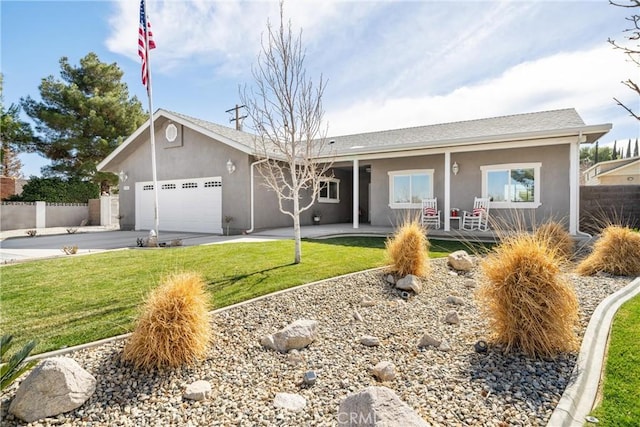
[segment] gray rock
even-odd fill
[[[260,342],[264,346],[284,353],[290,350],[304,348],[314,341],[317,337],[317,332],[318,322],[314,320],[304,319],[299,319],[274,334],[263,337]]]
[[[364,321],[360,313],[356,310],[353,314],[353,319],[359,322],[363,322]]]
[[[455,311],[449,311],[445,316],[445,320],[444,318],[445,323],[452,324],[459,324],[460,320],[459,319],[458,313]]]
[[[287,356],[287,360],[290,365],[295,366],[303,365],[305,362],[305,358],[298,350],[294,349],[288,352]]]
[[[451,350],[451,346],[449,344],[446,340],[443,340],[438,347],[438,350],[443,351],[449,351]]]
[[[391,284],[395,284],[395,279],[393,275],[389,274],[388,276],[387,274],[386,281]]]
[[[359,392],[349,395],[340,403],[337,422],[339,427],[375,427],[392,426],[415,427],[427,427],[429,424],[419,417],[417,413],[399,398],[391,389],[381,386],[372,386],[364,389]]]
[[[441,343],[441,341],[436,339],[429,335],[429,334],[425,333],[421,338],[418,344],[419,348],[431,346],[435,347],[439,347]]]
[[[418,294],[422,291],[422,286],[418,277],[410,274],[403,278],[397,281],[396,288],[407,291],[410,290]]]
[[[209,381],[199,380],[188,385],[184,394],[183,398],[191,400],[200,401],[208,399],[211,395],[211,391],[212,389]]]
[[[450,266],[454,269],[460,271],[469,271],[473,268],[474,264],[473,259],[469,256],[467,252],[463,250],[459,250],[452,253],[448,255],[447,261]]]
[[[378,338],[373,336],[365,336],[361,337],[360,342],[361,344],[370,347],[379,346],[380,342]]]
[[[465,287],[471,289],[476,287],[476,281],[472,279],[467,279],[464,283]]]
[[[451,304],[458,305],[464,305],[465,301],[463,298],[456,296],[448,296],[446,300],[446,302]]]
[[[391,381],[396,378],[396,373],[395,366],[392,362],[388,361],[382,361],[375,365],[372,372],[375,377],[382,382]]]
[[[306,399],[302,396],[297,394],[285,393],[277,393],[274,399],[273,404],[276,408],[282,408],[294,412],[299,412],[305,409],[307,403]]]
[[[72,359],[65,357],[58,357],[41,361],[20,385],[9,408],[10,413],[27,422],[32,422],[42,418],[55,416],[79,408],[96,390],[96,379]]]

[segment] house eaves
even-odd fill
[[[632,168],[631,171],[637,174],[640,174],[640,158],[636,157],[635,160],[630,158],[630,161],[619,166],[613,168],[601,173],[596,175],[598,177],[618,174],[628,168],[636,167],[635,172]]]
[[[247,154],[253,154],[254,151],[252,147],[253,135],[209,122],[193,118],[182,114],[176,113],[161,109],[157,109],[153,116],[154,124],[162,117],[168,120],[187,127]],[[119,156],[129,148],[144,141],[149,137],[142,135],[149,132],[149,120],[148,120],[132,134],[100,163],[96,166],[98,171],[107,171],[116,172],[109,168],[112,163],[117,160]]]

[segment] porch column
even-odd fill
[[[353,192],[352,190],[353,198],[353,228],[358,230],[359,226],[359,161],[357,158],[353,160]]]
[[[569,182],[570,187],[569,192],[570,209],[569,216],[569,233],[576,236],[578,231],[579,211],[579,147],[582,137],[581,131],[577,141],[570,143],[570,159]]]
[[[444,161],[444,231],[450,231],[450,200],[451,162],[451,153],[448,151],[446,151]]]

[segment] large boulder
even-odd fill
[[[78,408],[95,392],[96,384],[96,379],[71,358],[65,357],[58,357],[42,361],[21,383],[9,408],[9,412],[28,423],[47,417],[52,417]]]
[[[473,258],[469,256],[467,252],[463,250],[459,250],[449,254],[447,260],[449,265],[454,269],[460,271],[470,271],[474,267],[474,263]]]
[[[340,403],[338,414],[338,426],[342,427],[346,426],[353,427],[376,427],[391,426],[414,427],[425,427],[429,425],[417,415],[418,414],[398,397],[395,392],[388,388],[383,386],[372,386],[366,388],[359,392],[348,396]]]
[[[274,334],[266,336],[261,339],[261,344],[266,347],[285,353],[293,349],[301,349],[307,346],[317,338],[317,332],[318,322],[314,320],[304,319],[299,319]]]

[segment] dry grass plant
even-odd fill
[[[556,251],[559,257],[564,260],[569,260],[573,257],[574,251],[574,240],[563,225],[559,222],[552,220],[550,220],[535,229],[535,237],[546,242],[548,247]]]
[[[620,276],[631,276],[640,275],[640,233],[632,230],[630,228],[617,225],[610,225],[603,230],[600,237],[595,243],[592,252],[584,259],[580,262],[576,268],[576,272],[581,275],[591,275],[602,272]]]
[[[149,296],[143,308],[133,333],[123,349],[122,360],[131,363],[138,369],[173,368],[194,363],[205,358],[211,338],[211,327],[209,313],[209,298],[205,291],[205,283],[199,275],[194,273],[182,273],[169,276]]]
[[[575,327],[578,321],[578,302],[573,288],[561,273],[561,261],[556,251],[550,248],[545,240],[541,240],[534,235],[526,233],[520,233],[505,237],[501,243],[481,261],[480,267],[485,279],[476,294],[480,309],[488,319],[492,342],[505,346],[503,351],[508,352],[517,349],[532,357],[551,357],[562,352],[575,351],[578,347],[578,339],[575,333]]]
[[[391,238],[387,239],[385,244],[387,261],[390,266],[390,271],[393,273],[403,277],[409,274],[421,277],[425,277],[431,270],[429,262],[428,252],[430,243],[427,238],[426,230],[421,224],[418,218],[406,216],[399,227]]]

